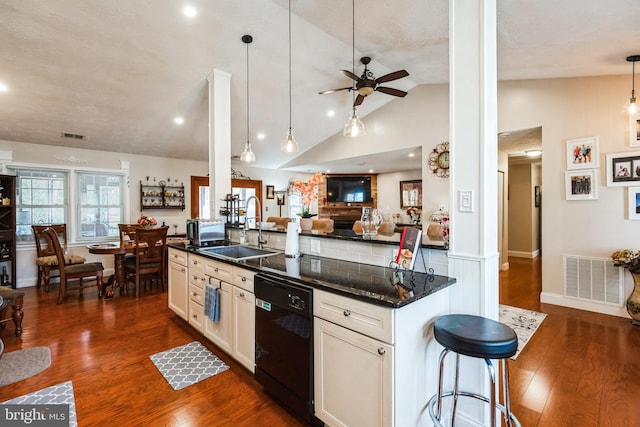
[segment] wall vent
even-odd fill
[[[82,135],[70,133],[63,132],[61,136],[64,138],[75,139],[82,140],[86,137],[83,135]]]
[[[605,303],[609,305],[622,306],[623,302],[624,280],[623,272],[620,267],[615,267],[609,258],[598,258],[569,255],[563,255],[564,265],[564,281],[565,296],[593,302]]]

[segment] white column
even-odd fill
[[[457,279],[457,283],[450,291],[450,309],[452,313],[472,314],[498,319],[499,261],[497,248],[497,102],[496,39],[496,0],[449,0],[450,22],[450,155],[451,170],[450,193],[451,205],[450,209],[452,229],[450,244],[448,275]],[[461,388],[483,393],[488,397],[488,388],[483,360],[463,358]],[[481,410],[460,406],[460,417],[486,424],[490,413],[486,407]]]
[[[219,212],[224,195],[231,192],[231,127],[230,88],[231,74],[215,69],[207,76],[209,93],[209,165],[210,219],[219,218]]]

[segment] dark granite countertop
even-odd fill
[[[419,273],[403,272],[403,285],[395,284],[398,280],[394,277],[395,269],[303,254],[300,258],[286,258],[283,254],[240,261],[229,260],[208,253],[200,252],[198,247],[179,243],[171,243],[170,247],[182,250],[228,263],[238,265],[251,270],[281,277],[324,290],[378,305],[394,308],[398,308],[430,295],[455,283],[455,279],[444,276]]]
[[[303,231],[299,233],[300,236],[319,237],[333,239],[355,241],[387,245],[398,245],[401,239],[401,233],[394,233],[391,235],[385,235],[379,234],[376,236],[371,237],[360,234],[356,234],[352,229],[335,229],[331,232],[313,231]],[[441,250],[445,251],[449,249],[444,246],[424,243],[421,246],[426,249]],[[286,234],[286,230],[279,228],[263,228],[263,233],[277,233]],[[242,227],[226,226],[230,228],[240,228]],[[250,230],[257,232],[257,229],[251,228]]]

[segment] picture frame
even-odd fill
[[[640,186],[636,186],[634,187],[628,187],[627,192],[628,190],[628,212],[627,219],[632,220],[640,220]]]
[[[422,180],[412,180],[410,181],[400,181],[400,209],[406,209],[412,207],[422,208]]]
[[[640,147],[640,113],[639,113],[629,115],[629,147]]]
[[[267,185],[266,188],[266,198],[269,199],[275,199],[275,189],[273,185]]]
[[[595,200],[599,197],[597,191],[598,185],[598,169],[590,169],[586,170],[565,171],[565,200]]]
[[[534,189],[534,200],[535,206],[536,208],[540,207],[541,201],[541,197],[540,186],[535,186]]]
[[[599,141],[597,137],[591,137],[582,139],[568,140],[566,143],[566,152],[567,170],[588,169],[598,167],[599,160]]]
[[[622,153],[615,153],[607,154],[606,159],[607,186],[631,186],[640,185],[640,152],[626,152]]]

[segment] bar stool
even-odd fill
[[[439,357],[439,372],[438,391],[428,402],[429,414],[435,426],[441,427],[442,401],[444,397],[453,397],[453,404],[451,416],[451,425],[454,426],[456,409],[459,397],[470,397],[490,404],[492,409],[491,416],[491,427],[496,427],[496,419],[493,408],[499,409],[503,415],[506,425],[520,427],[520,423],[510,410],[508,369],[508,359],[516,353],[518,343],[516,333],[509,327],[499,322],[479,316],[459,314],[452,314],[439,317],[434,324],[434,337],[444,348]],[[466,356],[484,359],[488,369],[491,394],[489,398],[480,394],[459,390],[459,363],[461,354]],[[456,356],[454,387],[452,391],[443,391],[444,360],[450,352],[454,352]],[[495,390],[495,371],[492,359],[498,359],[502,362],[504,407],[496,401]]]

